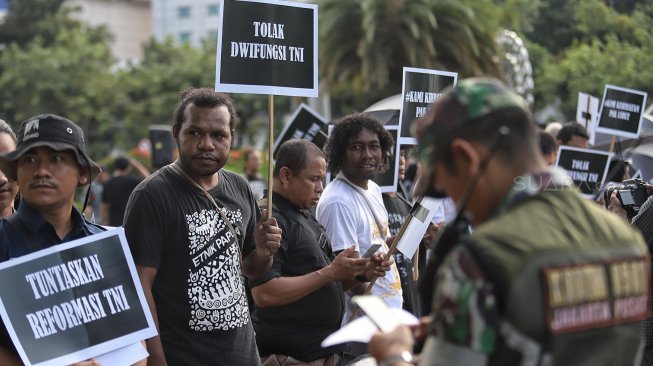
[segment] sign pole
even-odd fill
[[[273,152],[274,130],[274,95],[270,94],[268,96],[268,104],[269,124],[268,133],[269,131],[268,142],[269,147],[268,152],[268,189],[267,212],[267,219],[272,219],[272,206],[273,184]]]
[[[609,147],[609,152],[614,152],[614,148],[616,143],[616,136],[613,135],[611,139],[610,148]]]
[[[390,246],[388,251],[385,255],[383,259],[384,261],[388,261],[397,250],[397,246],[400,240],[404,234],[414,214],[410,213],[406,218],[399,231],[395,236]],[[377,278],[375,277],[369,282],[364,294],[368,294],[371,293],[372,288],[376,282]],[[421,203],[421,197],[416,203],[417,204]]]
[[[397,250],[399,242],[406,231],[413,216],[413,211],[411,208],[411,213],[407,216],[398,233],[395,235],[387,253],[386,252],[383,260],[388,261]],[[364,291],[363,295],[369,295],[377,279],[375,276],[368,284]],[[359,309],[355,308],[350,315],[349,320],[350,321],[356,318],[359,314]],[[420,197],[415,203],[414,206],[421,204],[422,198],[424,197]],[[419,251],[419,247],[417,251]]]
[[[590,111],[590,105],[591,99],[592,97],[588,94],[587,98],[587,102],[585,122],[585,128],[586,130],[589,129],[589,119],[591,118],[590,116],[591,114],[589,113]],[[594,116],[592,115],[593,118]]]

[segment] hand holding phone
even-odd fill
[[[372,244],[369,249],[363,254],[362,258],[368,258],[375,254],[379,249],[381,246],[381,244]]]

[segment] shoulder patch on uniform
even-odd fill
[[[544,304],[547,327],[552,334],[563,334],[601,327],[610,326],[646,319],[648,315],[649,273],[649,259],[644,256],[610,261],[546,267],[542,269],[543,286],[545,293]]]

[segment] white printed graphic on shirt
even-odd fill
[[[190,328],[196,331],[210,331],[215,329],[226,330],[243,326],[249,322],[249,315],[240,266],[241,260],[237,240],[216,210],[202,210],[186,216],[190,246],[191,265],[189,269],[188,286],[188,293],[191,312]],[[222,208],[223,212],[232,224],[237,236],[242,237],[238,224],[242,224],[242,214],[241,210],[233,211]]]

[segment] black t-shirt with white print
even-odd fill
[[[134,190],[127,207],[124,228],[136,264],[159,269],[152,289],[158,315],[159,329],[168,365],[260,365],[253,328],[250,319],[241,268],[241,250],[243,258],[255,248],[254,229],[260,215],[247,181],[239,175],[223,169],[219,171],[219,183],[209,192],[222,209],[235,230],[237,244],[229,227],[202,192],[172,171],[168,165],[145,180]]]

